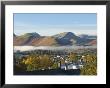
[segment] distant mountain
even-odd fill
[[[94,35],[87,35],[83,34],[78,36],[81,38],[86,39],[96,39],[98,37]]]
[[[27,33],[23,35],[19,36],[17,36],[14,40],[14,45],[28,45],[32,40],[36,38],[40,38],[40,35],[39,34],[34,32],[35,33]]]
[[[76,44],[78,38],[79,37],[74,34],[75,33],[69,32],[62,32],[64,33],[57,34],[52,37],[56,38],[57,42],[61,45],[69,45]]]
[[[74,37],[75,39],[77,37],[74,33],[70,32],[62,32],[64,33],[60,33],[53,36],[53,37],[58,38],[63,38],[70,39]]]
[[[12,35],[14,36],[14,46],[30,45],[35,46],[58,46],[73,45],[94,45],[96,44],[95,40],[96,42],[96,37],[91,36],[87,35],[82,35],[78,36],[71,32],[65,32],[61,33],[51,36],[41,36],[37,33],[33,32],[35,33],[27,33],[23,35],[19,36],[14,35],[16,34]]]
[[[39,33],[34,32],[32,33],[27,33],[23,35],[19,36],[21,37],[26,38],[32,37],[33,38],[36,37],[34,38],[39,37],[41,36],[38,34]]]
[[[86,44],[88,45],[92,45],[90,46],[97,45],[97,40],[93,40],[88,43]]]
[[[39,42],[34,44],[34,45],[41,46],[39,45],[46,46],[50,46],[57,45],[57,40],[56,42],[55,38],[51,37],[45,37],[41,39],[40,40]]]

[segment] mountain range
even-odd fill
[[[18,36],[15,34],[13,34],[14,39],[13,37],[14,46],[22,46],[26,45],[35,46],[60,46],[75,45],[83,45],[92,46],[97,44],[97,36],[82,35],[80,35],[78,36],[71,32],[65,32],[61,33],[51,36],[42,36],[35,32],[31,33],[26,33],[22,35]]]

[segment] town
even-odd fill
[[[49,70],[54,70],[59,69],[67,71],[69,70],[82,69],[86,67],[84,66],[86,66],[88,62],[92,62],[93,61],[89,61],[89,58],[93,60],[96,55],[95,49],[88,49],[84,50],[84,48],[82,51],[82,49],[70,51],[71,50],[42,50],[38,49],[40,50],[24,51],[22,52],[18,51],[14,52],[14,65],[15,71],[19,71],[23,70],[27,72],[31,71],[35,71],[44,70],[42,71]]]

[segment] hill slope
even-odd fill
[[[18,36],[14,34],[14,46],[31,45],[29,46],[58,46],[73,45],[96,45],[96,41],[95,37],[87,35],[80,36],[76,36],[74,33],[70,32],[65,32],[61,33],[51,36],[41,36],[37,33],[33,32],[35,33],[27,33],[23,35]]]

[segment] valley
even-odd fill
[[[31,33],[27,33],[22,35],[17,36],[19,35],[14,34],[13,42],[14,44],[13,49],[14,47],[14,74],[17,75],[96,75],[97,73],[97,36],[85,35],[75,35],[74,33],[70,32],[65,32],[50,36],[42,36],[35,32]]]

